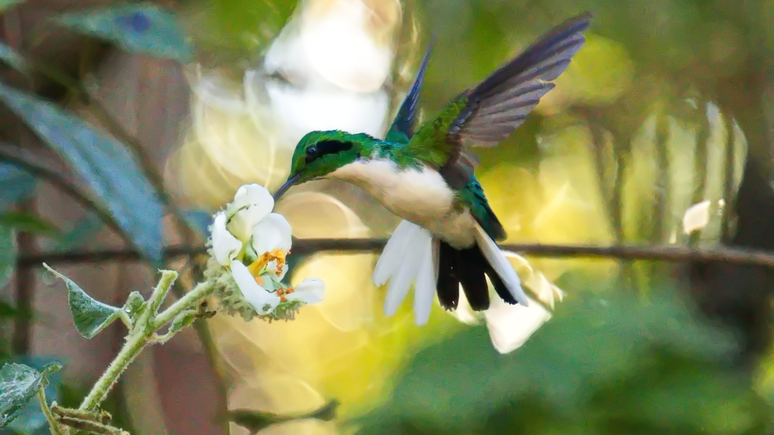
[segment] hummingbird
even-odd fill
[[[384,138],[380,139],[364,133],[343,132],[339,130],[310,132],[301,139],[295,148],[288,180],[274,195],[275,202],[291,187],[313,180],[326,178],[339,179],[359,187],[377,199],[384,207],[402,220],[391,235],[374,269],[373,280],[375,285],[382,286],[389,282],[384,308],[385,315],[394,315],[413,284],[415,323],[421,325],[428,321],[435,295],[444,309],[453,310],[457,308],[461,288],[472,310],[485,311],[490,305],[489,281],[499,297],[508,304],[529,304],[518,276],[496,243],[506,238],[506,232],[488,203],[482,187],[473,172],[480,162],[471,148],[496,146],[519,127],[545,94],[555,87],[554,80],[562,74],[585,42],[583,33],[590,26],[591,14],[584,14],[568,20],[548,32],[517,56],[503,65],[483,81],[461,93],[415,131],[414,126],[420,92],[432,46],[427,51],[412,85]]]

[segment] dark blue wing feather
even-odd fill
[[[386,141],[396,143],[407,143],[414,134],[413,128],[418,104],[419,96],[425,75],[432,46],[432,41],[428,48],[416,77],[409,92],[403,102],[385,138]]]

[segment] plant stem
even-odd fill
[[[199,301],[210,294],[214,289],[213,284],[206,282],[197,284],[197,286],[173,304],[166,310],[155,317],[153,327],[156,331],[174,319],[179,314],[186,310],[191,309]]]
[[[45,388],[42,386],[38,389],[37,394],[41,408],[44,415],[49,424],[52,435],[63,435],[58,423],[49,406],[45,395]]]
[[[78,409],[88,411],[95,410],[104,400],[121,375],[128,366],[139,354],[149,342],[151,338],[159,327],[164,325],[156,322],[155,315],[156,311],[163,301],[178,275],[176,271],[162,271],[162,277],[135,323],[134,327],[129,333],[127,341],[103,374],[95,384]],[[191,303],[196,301],[188,301]]]

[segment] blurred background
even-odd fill
[[[405,0],[202,0],[128,4],[93,0],[3,0],[0,22],[2,72],[0,99],[0,359],[40,365],[54,358],[66,365],[51,388],[60,404],[77,404],[123,343],[123,325],[114,325],[92,340],[82,339],[72,325],[65,294],[39,266],[45,260],[103,301],[121,305],[130,291],[149,292],[162,265],[182,271],[176,294],[189,290],[200,276],[208,216],[230,201],[239,185],[255,182],[276,190],[286,178],[294,145],[309,130],[338,129],[384,135],[433,36],[435,40],[421,102],[424,120],[552,27],[583,11],[596,13],[585,46],[521,128],[497,148],[476,150],[483,161],[478,176],[510,238],[504,243],[644,247],[637,260],[619,250],[606,258],[510,256],[538,303],[530,308],[496,306],[484,317],[463,309],[450,315],[436,305],[428,325],[416,328],[407,302],[395,317],[382,316],[383,291],[370,283],[378,252],[316,250],[309,239],[385,239],[399,221],[359,189],[329,180],[294,188],[276,207],[291,223],[296,239],[292,280],[314,275],[327,281],[326,301],[303,309],[295,322],[269,323],[218,316],[141,355],[105,404],[120,426],[139,434],[289,434],[680,433],[771,433],[774,397],[770,318],[774,271],[774,148],[772,0]],[[767,251],[748,264],[706,260],[700,252],[732,249]],[[43,418],[31,412],[3,433],[47,433]]]

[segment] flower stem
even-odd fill
[[[37,396],[39,400],[42,411],[46,419],[49,424],[52,435],[64,435],[56,419],[48,405],[47,400],[45,394],[45,389],[42,385],[37,392]]]
[[[165,324],[156,322],[155,314],[165,298],[168,292],[178,275],[176,271],[162,271],[162,276],[149,299],[130,332],[124,345],[118,354],[95,384],[90,392],[79,407],[80,410],[89,411],[95,410],[100,405],[126,368],[139,354],[150,341],[155,332]],[[177,306],[184,298],[172,305]],[[189,304],[196,302],[188,300]]]
[[[156,316],[153,323],[153,327],[156,331],[174,319],[176,316],[185,311],[195,307],[196,303],[210,294],[214,289],[213,284],[208,282],[198,283],[197,286],[164,311]]]

